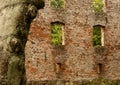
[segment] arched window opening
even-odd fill
[[[55,22],[51,23],[51,30],[52,28],[51,33],[51,43],[54,45],[60,46],[65,44],[64,39],[64,23],[58,22]]]
[[[93,27],[93,46],[104,46],[104,29],[105,27],[100,25],[96,25],[94,26]]]

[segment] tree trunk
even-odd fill
[[[27,39],[27,37],[29,29],[30,24],[33,18],[36,16],[38,8],[42,8],[44,6],[44,2],[41,0],[1,0],[0,3],[0,85],[26,85],[25,64],[25,55],[24,50]]]

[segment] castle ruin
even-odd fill
[[[105,12],[101,13],[94,12],[92,7],[93,1],[91,0],[65,0],[64,3],[64,7],[62,8],[52,8],[50,2],[51,4],[51,0],[45,0],[45,7],[42,9],[40,9],[37,16],[33,21],[30,28],[28,39],[26,46],[26,69],[27,77],[28,81],[35,81],[56,80],[71,80],[75,81],[82,80],[90,80],[97,79],[101,77],[113,80],[120,79],[120,25],[120,0],[105,0],[104,3],[104,11]],[[51,44],[51,24],[53,23],[62,23],[63,27],[62,33],[63,32],[62,38],[63,36],[63,43],[62,45],[57,47]],[[96,26],[100,26],[101,28],[101,46],[97,47],[93,46],[93,27]]]

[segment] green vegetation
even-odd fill
[[[120,85],[120,80],[111,80],[100,78],[102,79],[93,80],[89,81],[85,80],[81,81],[80,80],[76,81],[71,81],[59,80],[55,80],[41,81],[32,81],[28,83],[31,83],[33,85],[49,85],[47,84],[52,85],[58,85],[59,82],[59,85]]]
[[[59,46],[62,45],[62,30],[63,24],[57,23],[53,23],[52,26],[52,32],[51,39],[52,37],[51,42],[54,46],[55,45]]]
[[[119,85],[120,81],[120,80],[109,80],[101,78],[102,79],[97,80],[87,81],[83,82],[82,85]]]
[[[51,0],[51,6],[54,8],[63,8],[64,6],[64,0]]]
[[[57,23],[53,23],[55,24],[52,24],[52,38],[51,43],[55,45],[62,45],[62,24],[58,23],[60,24]],[[93,46],[101,46],[101,27],[99,26],[94,26],[93,29]],[[93,8],[95,12],[101,12],[99,13],[103,12],[103,8],[104,4],[103,5],[103,0],[93,0]],[[64,0],[51,0],[51,6],[54,8],[63,8],[64,6]]]
[[[93,26],[93,46],[101,46],[101,28],[103,27],[99,26]]]
[[[93,0],[93,8],[95,12],[99,12],[99,13],[103,12],[103,8],[104,4],[103,5],[103,0]]]
[[[103,27],[99,26],[94,26],[93,29],[93,46],[101,46],[101,28]],[[103,0],[93,0],[93,8],[95,12],[103,13],[103,7],[104,5]]]
[[[62,45],[62,30],[63,24],[59,23],[53,23],[51,27],[52,27],[52,31],[50,32],[52,32],[51,37],[51,43],[54,45],[58,46]],[[102,42],[101,44],[101,32],[102,26],[96,25],[97,26],[93,26],[93,46],[101,46]]]

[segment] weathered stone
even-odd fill
[[[50,6],[50,1],[52,0],[45,0],[45,5],[44,9],[40,10],[39,11],[37,16],[32,23],[30,29],[30,33],[27,39],[32,41],[27,41],[26,50],[26,65],[27,75],[28,81],[35,80],[43,80],[41,81],[50,80],[55,80],[59,79],[64,80],[73,80],[77,81],[84,80],[91,80],[96,79],[100,77],[99,73],[97,72],[98,64],[101,63],[103,64],[104,73],[103,71],[100,76],[108,79],[120,79],[120,67],[119,69],[120,63],[119,65],[120,60],[119,58],[120,52],[119,54],[120,48],[120,22],[119,24],[120,18],[120,0],[106,0],[106,5],[105,10],[107,10],[103,13],[95,13],[92,8],[92,1],[94,0],[65,0],[65,8],[61,9],[55,9]],[[65,44],[63,49],[57,49],[52,45],[51,44],[51,23],[56,21],[61,22],[65,24],[64,30]],[[104,46],[96,49],[93,45],[92,41],[93,32],[93,26],[96,25],[101,25],[105,27],[103,30],[104,32]],[[77,85],[81,85],[79,84],[74,84]],[[45,55],[42,54],[45,53]],[[47,57],[42,57],[45,56]]]

